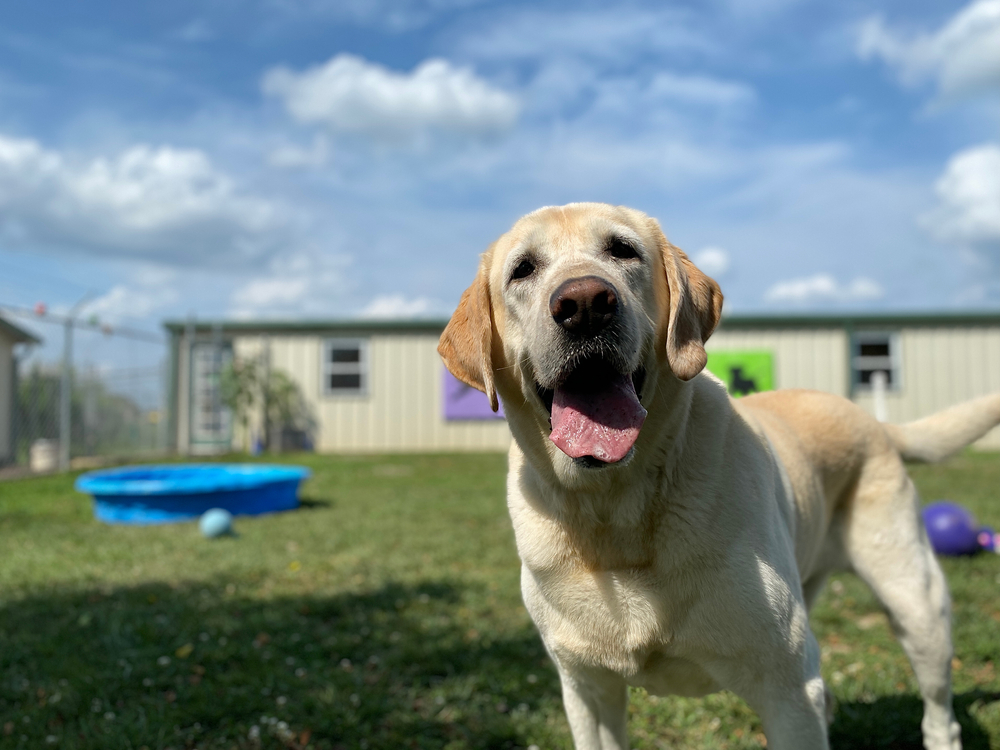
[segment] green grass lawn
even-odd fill
[[[505,457],[498,455],[293,458],[313,468],[302,510],[267,518],[237,519],[238,538],[204,540],[194,524],[147,528],[105,526],[93,520],[89,499],[75,493],[68,475],[0,483],[0,748],[465,748],[571,748],[555,673],[520,601],[518,564],[504,499]],[[833,748],[920,748],[920,705],[911,671],[872,595],[851,575],[835,578],[814,612],[813,623],[823,647],[823,672],[841,704],[831,732]],[[1000,749],[1000,556],[944,561],[954,598],[956,706],[967,750]],[[759,722],[741,701],[725,693],[699,700],[654,698],[633,690],[630,727],[633,748],[755,748],[763,745]],[[1000,527],[1000,455],[966,454],[940,467],[915,467],[912,473],[926,500],[947,497],[962,503],[984,521]]]

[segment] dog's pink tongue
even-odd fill
[[[564,453],[573,458],[591,456],[603,462],[614,463],[624,458],[636,440],[647,413],[639,402],[631,378],[619,375],[605,389],[598,391],[581,391],[558,388],[554,391],[551,416],[552,430],[549,437]]]

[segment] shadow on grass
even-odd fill
[[[923,750],[920,725],[923,714],[923,701],[915,694],[903,694],[880,697],[870,702],[840,703],[830,733],[831,748],[909,750]],[[963,750],[990,750],[990,738],[970,712],[972,705],[1000,700],[1000,694],[977,690],[954,696],[955,715],[962,728]]]
[[[334,504],[333,501],[310,498],[300,498],[299,503],[299,508],[304,510],[327,509],[332,508]]]
[[[462,612],[465,603],[482,594],[465,584],[441,581],[412,586],[391,584],[370,592],[260,598],[240,589],[248,583],[221,579],[206,583],[160,584],[70,592],[55,590],[0,604],[0,748],[266,748],[448,748],[523,748],[533,743],[547,748],[564,742],[559,684],[533,628],[519,625],[497,635],[471,630]],[[832,748],[921,748],[919,729],[922,707],[916,695],[900,695],[840,705],[831,733]],[[979,691],[955,698],[966,750],[989,750],[989,739],[975,718],[973,705],[1000,697]]]
[[[68,593],[57,591],[0,604],[0,747],[119,748],[216,747],[263,748],[512,748],[528,746],[532,726],[541,727],[558,701],[559,686],[535,631],[527,626],[496,640],[468,629],[454,618],[464,591],[447,581],[416,586],[390,585],[369,593],[258,599],[241,594],[237,584],[222,580],[209,584],[155,585]]]

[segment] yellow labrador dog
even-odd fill
[[[819,648],[808,624],[808,611],[830,570],[851,568],[868,582],[887,609],[915,670],[925,705],[923,736],[927,750],[959,750],[961,736],[951,708],[949,595],[919,518],[915,492],[902,458],[933,460],[960,449],[1000,421],[1000,396],[987,397],[905,426],[882,425],[842,397],[800,390],[766,393],[732,401],[721,382],[705,372],[705,342],[718,324],[723,301],[718,285],[666,240],[657,222],[638,211],[596,203],[541,209],[523,218],[483,254],[479,271],[442,335],[439,350],[448,369],[460,380],[503,402],[514,440],[509,457],[508,502],[522,564],[523,599],[559,672],[571,731],[578,750],[625,750],[627,685],[640,686],[654,694],[701,695],[724,688],[736,692],[760,715],[771,750],[808,750],[828,747],[826,724],[833,708],[820,675]]]

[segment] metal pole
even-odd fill
[[[64,324],[64,343],[63,360],[61,374],[60,399],[59,452],[59,468],[63,471],[68,470],[70,465],[71,398],[72,379],[71,375],[72,359],[72,337],[73,319],[68,317]]]
[[[0,455],[0,465],[9,462],[14,464],[18,463],[18,447],[20,442],[21,400],[19,380],[19,362],[21,354],[18,350],[16,345],[12,349],[10,378],[12,398],[10,403],[11,411],[11,416],[9,428],[9,456]]]
[[[63,471],[70,469],[71,413],[72,365],[72,346],[73,328],[76,317],[84,304],[92,298],[93,294],[89,292],[79,300],[69,312],[64,323],[64,347],[60,391],[59,459],[59,469]]]

